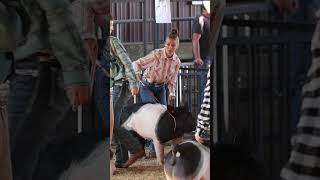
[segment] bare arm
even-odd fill
[[[192,40],[192,46],[193,54],[195,59],[198,58],[200,58],[200,46],[199,41],[201,37],[201,34],[195,33],[193,33]]]

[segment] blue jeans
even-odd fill
[[[155,102],[167,105],[167,100],[166,85],[156,86],[147,82],[147,81],[142,80],[142,83],[140,83],[140,95],[142,102]],[[149,143],[149,145],[148,147],[151,153],[155,153],[155,149],[153,143]],[[157,99],[157,100],[155,99],[156,97]]]
[[[45,146],[50,135],[55,132],[56,125],[65,118],[64,117],[71,108],[64,89],[61,68],[55,64],[49,63],[40,63],[35,59],[27,59],[16,62],[15,66],[15,73],[10,78],[10,90],[8,106],[8,112],[10,143],[12,162],[13,180],[31,180],[37,165],[40,151]],[[28,72],[24,70],[31,70],[35,73]]]
[[[203,65],[197,65],[196,68],[200,68],[197,72],[198,76],[199,88],[200,95],[199,104],[201,104],[203,100],[204,96],[204,90],[206,85],[207,79],[207,71],[203,70],[200,69],[203,69],[208,68],[208,67],[211,63],[212,65],[210,56],[205,56],[207,57],[202,57],[203,63]]]
[[[166,89],[165,85],[158,86],[152,85],[154,84],[149,84],[149,83],[143,80],[142,79],[142,83],[140,83],[140,95],[142,102],[156,102],[162,104],[167,105],[167,98]]]
[[[119,80],[121,81],[116,81],[112,91],[114,110],[115,122],[115,126],[121,126],[120,117],[123,107],[127,105],[129,100],[132,96],[129,88],[129,82],[127,81],[123,81]],[[116,158],[116,163],[121,163],[119,164],[125,163],[128,159],[128,149],[121,143],[121,139],[120,139],[115,135],[113,139],[115,144],[116,144],[116,150],[115,154]]]
[[[0,81],[0,179],[3,180],[11,180],[12,178],[11,168],[11,164],[9,140],[7,112],[7,97],[9,92],[8,85],[7,83],[1,83]]]
[[[110,122],[109,113],[110,105],[109,101],[110,95],[110,80],[102,70],[99,66],[96,70],[95,85],[95,102],[98,112],[99,119],[103,121],[101,122],[104,122],[107,129],[108,131],[110,127]],[[109,68],[107,60],[101,60],[100,62],[103,68]],[[109,133],[107,133],[107,137],[109,137]]]

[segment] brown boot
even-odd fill
[[[133,154],[130,154],[130,157],[127,162],[122,165],[122,168],[126,168],[130,166],[132,164],[137,160],[140,158],[145,156],[146,154],[145,155],[145,151],[146,150],[142,149],[137,152]]]

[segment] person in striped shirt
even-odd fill
[[[139,59],[133,62],[133,66],[140,84],[139,89],[140,95],[142,102],[157,102],[162,104],[167,105],[168,101],[174,101],[175,97],[176,82],[181,62],[179,58],[175,52],[179,46],[178,30],[173,28],[171,32],[166,39],[164,48],[154,50],[146,56]],[[150,152],[149,156],[155,157],[155,151],[154,147],[151,142],[149,146]],[[169,92],[169,99],[167,99],[166,90],[167,85]],[[143,70],[145,70],[142,76],[142,80],[140,81],[141,72]]]
[[[195,138],[198,142],[207,146],[210,146],[210,67],[209,70],[207,74],[207,81],[206,86],[204,92],[204,98],[201,107],[200,113],[198,114],[196,131],[195,136]]]
[[[312,63],[308,71],[307,78],[303,87],[302,94],[302,98],[301,113],[297,129],[296,135],[292,137],[292,148],[290,157],[281,172],[280,176],[286,180],[320,180],[320,141],[319,137],[320,125],[320,103],[319,99],[320,85],[320,18],[320,9],[316,12],[317,24],[311,43],[312,59]],[[297,2],[294,0],[273,0],[280,13],[294,13],[297,9]]]

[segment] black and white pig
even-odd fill
[[[133,131],[143,138],[148,140],[152,139],[154,144],[158,163],[162,165],[164,160],[164,143],[171,140],[180,140],[184,133],[188,133],[196,129],[196,120],[189,111],[187,106],[182,107],[178,107],[166,106],[161,104],[153,103],[139,103],[137,104],[131,105],[123,108],[121,115],[121,122],[123,127],[129,131]]]
[[[194,141],[187,141],[177,145],[172,145],[172,150],[166,155],[164,163],[164,170],[167,180],[210,180],[210,149],[205,146]]]

